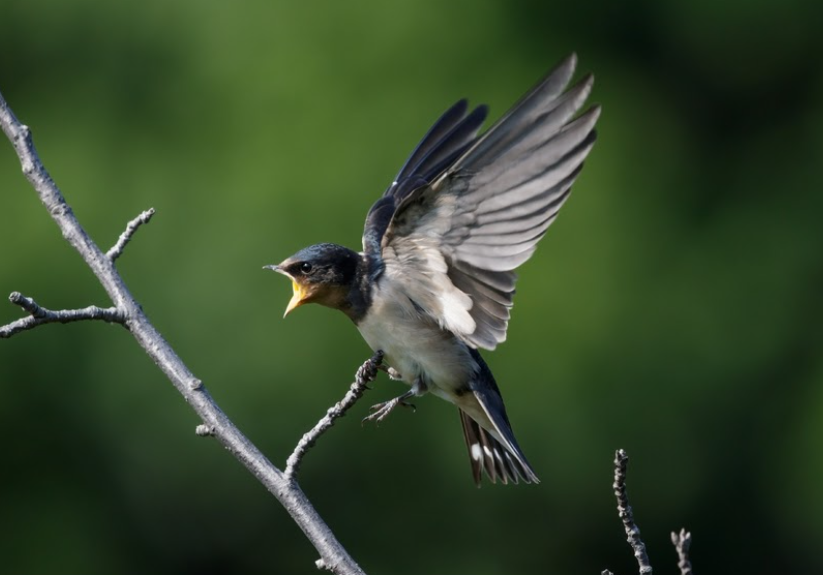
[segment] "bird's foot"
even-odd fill
[[[373,421],[380,424],[396,407],[401,406],[410,408],[416,411],[416,406],[406,400],[414,395],[411,391],[392,399],[375,405],[369,409],[373,412],[364,418],[361,422]]]
[[[363,363],[357,371],[356,376],[357,381],[363,383],[363,385],[374,380],[376,378],[378,369],[386,369],[383,365],[384,352],[379,350],[374,353],[374,355]]]

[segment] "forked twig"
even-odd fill
[[[106,309],[92,307],[81,310],[50,311],[40,306],[33,300],[16,293],[12,294],[12,301],[30,313],[29,317],[0,328],[5,337],[43,323],[89,319],[101,319],[118,323],[126,327],[138,343],[165,374],[202,420],[197,433],[213,436],[229,451],[276,497],[320,553],[320,565],[335,574],[362,575],[362,570],[335,537],[294,480],[287,477],[264,456],[240,431],[219,407],[203,385],[150,322],[113,265],[137,229],[151,218],[152,210],[143,213],[130,223],[113,248],[105,254],[90,237],[76,218],[61,192],[44,167],[34,146],[29,129],[21,124],[0,93],[0,126],[12,144],[20,160],[23,172],[66,240],[80,253],[112,300],[113,307]]]
[[[18,292],[12,292],[9,297],[9,301],[27,311],[30,315],[0,327],[0,338],[8,338],[20,332],[25,331],[46,323],[67,323],[86,320],[100,320],[111,323],[124,324],[125,316],[116,308],[101,308],[97,306],[90,306],[81,309],[61,310],[50,310],[39,305],[31,298],[24,296]]]
[[[618,449],[615,454],[614,466],[615,466],[613,487],[617,502],[618,513],[623,523],[628,541],[632,548],[639,567],[639,574],[648,575],[652,574],[652,568],[646,552],[646,547],[640,537],[640,531],[634,521],[632,509],[629,503],[626,486],[626,480],[628,456],[624,450]],[[672,533],[671,537],[679,558],[678,566],[682,575],[692,575],[691,565],[689,561],[688,553],[692,535],[683,529],[680,533]],[[608,570],[604,570],[600,575],[614,575]]]

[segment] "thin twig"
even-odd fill
[[[126,228],[119,238],[115,245],[105,255],[113,262],[122,255],[124,249],[131,239],[134,234],[141,225],[149,223],[155,212],[155,208],[150,208],[139,215],[128,223]]]
[[[376,377],[383,360],[383,351],[378,351],[361,366],[356,373],[355,382],[351,384],[350,388],[342,400],[327,410],[326,415],[308,432],[303,435],[292,454],[288,457],[285,472],[286,479],[292,480],[298,471],[303,458],[311,447],[313,447],[319,437],[334,425],[335,420],[343,416],[362,396],[368,388],[368,383],[372,382]]]
[[[626,488],[626,475],[628,456],[624,450],[620,449],[615,452],[615,470],[613,487],[617,502],[618,513],[623,523],[628,541],[632,548],[639,567],[639,574],[644,575],[651,575],[653,571],[647,555],[645,546],[640,537],[640,531],[634,521],[632,510],[628,498]]]
[[[689,551],[691,543],[691,533],[686,531],[685,529],[681,529],[680,533],[674,532],[671,533],[671,538],[678,555],[678,565],[681,575],[692,575],[692,569],[689,557]]]
[[[13,292],[9,297],[10,302],[25,309],[30,315],[0,327],[0,338],[8,338],[20,332],[28,330],[43,324],[52,323],[67,323],[85,320],[100,320],[112,323],[124,324],[126,316],[116,308],[101,308],[97,306],[90,306],[81,309],[61,310],[50,310],[40,306],[31,298],[26,297],[18,292]]]
[[[194,375],[151,323],[135,300],[114,266],[113,260],[97,246],[78,221],[59,189],[44,167],[34,147],[29,129],[20,123],[0,93],[0,126],[14,147],[22,166],[23,172],[67,241],[78,251],[108,294],[117,310],[124,314],[124,325],[139,344],[164,373],[202,420],[203,428],[211,434],[229,451],[276,497],[319,552],[325,568],[338,575],[362,575],[363,571],[340,543],[319,515],[295,481],[288,480],[240,431],[214,401],[200,380]]]

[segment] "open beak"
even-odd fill
[[[292,276],[279,265],[269,265],[262,268],[278,272],[292,279],[293,295],[288,304],[283,317],[285,318],[290,312],[304,303],[308,294],[304,287],[297,283]]]

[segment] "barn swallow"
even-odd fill
[[[428,391],[458,406],[474,479],[479,487],[483,471],[491,481],[538,483],[538,478],[516,441],[497,384],[477,348],[491,350],[505,340],[516,280],[514,270],[528,259],[569,196],[571,187],[596,139],[595,125],[601,109],[596,105],[575,117],[590,93],[594,78],[589,74],[567,89],[577,63],[575,54],[566,58],[487,131],[477,135],[488,111],[482,105],[469,112],[466,99],[456,103],[439,118],[417,146],[381,198],[371,208],[366,218],[361,253],[329,242],[307,247],[279,264],[267,267],[292,279],[293,294],[285,313],[312,302],[343,311],[353,322],[373,351],[382,350],[390,375],[410,385],[409,391],[375,407],[366,419],[379,422],[396,407]]]

